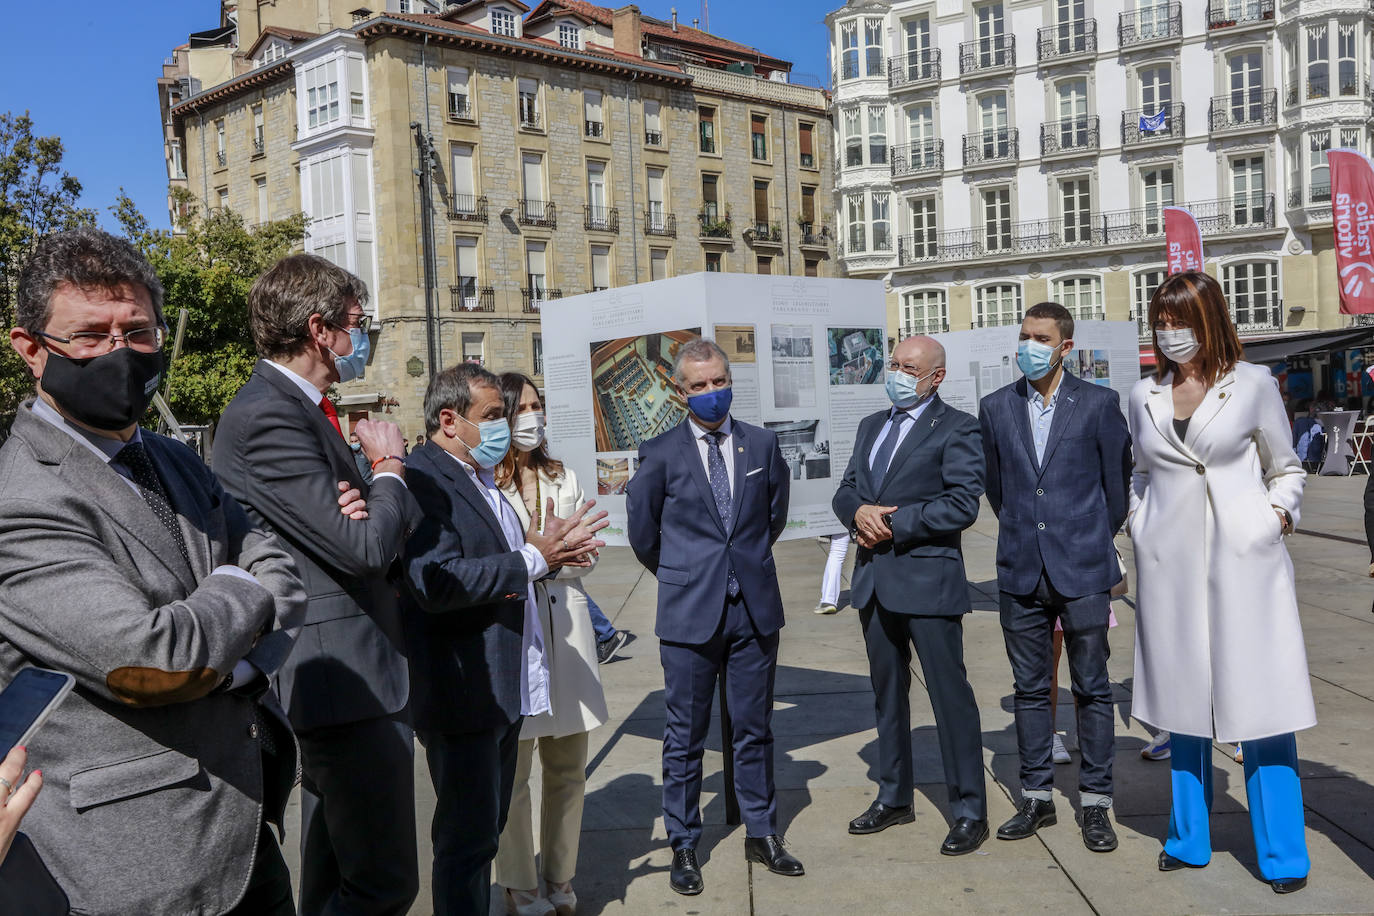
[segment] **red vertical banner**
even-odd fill
[[[1344,314],[1374,313],[1374,164],[1358,151],[1345,149],[1327,151],[1331,183],[1333,228],[1340,293],[1340,311]]]
[[[1185,271],[1203,271],[1204,258],[1200,230],[1195,218],[1187,208],[1170,206],[1164,208],[1164,218],[1166,245],[1167,274],[1171,275]]]

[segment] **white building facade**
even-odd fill
[[[889,331],[894,337],[1019,322],[1025,307],[1047,298],[1063,303],[1081,318],[1139,319],[1164,272],[1162,207],[1189,206],[1201,225],[1208,270],[1221,279],[1244,338],[1343,326],[1335,293],[1326,149],[1345,146],[1370,153],[1374,96],[1374,4],[1366,0],[853,0],[828,16],[834,84],[835,200],[842,269],[850,276],[883,279],[889,287]]]

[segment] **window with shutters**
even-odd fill
[[[666,174],[663,168],[652,167],[647,169],[647,220],[649,229],[660,232],[667,231],[667,221],[666,200],[667,196],[666,181]]]
[[[592,245],[590,249],[591,263],[592,291],[607,290],[611,284],[611,246]]]
[[[698,109],[698,127],[700,152],[708,154],[716,154],[716,127],[715,122],[716,108],[701,105]]]
[[[757,114],[751,114],[751,155],[754,160],[763,161],[768,160],[768,143],[767,139],[768,127],[768,120],[765,115]]]
[[[542,337],[542,333],[534,333],[532,336],[532,357],[533,375],[541,378],[544,374],[544,357]]]
[[[543,174],[543,156],[537,153],[523,153],[522,158],[522,181],[524,193],[525,215],[527,219],[542,220],[545,216],[545,204]]]
[[[650,280],[663,280],[669,276],[669,252],[665,249],[650,249]]]
[[[525,129],[537,130],[541,128],[539,97],[539,83],[535,80],[521,77],[518,81],[518,111],[520,126]]]
[[[645,123],[645,139],[646,145],[655,146],[661,146],[663,142],[661,110],[661,104],[658,100],[646,99],[643,104]]]
[[[772,273],[772,257],[765,255],[757,255],[756,262],[757,273],[761,275],[768,275]]]
[[[815,277],[819,276],[819,260],[812,258],[804,258],[804,271],[803,275],[807,277]]]
[[[706,252],[705,257],[705,270],[708,272],[722,272],[722,256],[720,252]]]
[[[462,358],[464,362],[482,366],[484,359],[484,332],[462,332]]]
[[[265,176],[259,176],[254,179],[257,208],[257,218],[259,224],[265,223],[269,221],[269,199],[267,189],[267,181]]]
[[[753,184],[754,191],[753,198],[753,212],[755,229],[765,233],[769,231],[770,223],[770,214],[769,195],[770,183],[766,180],[755,180]]]
[[[469,237],[456,237],[454,242],[456,271],[454,296],[456,307],[461,310],[473,311],[478,310],[480,303],[478,264],[478,239]]]
[[[464,67],[450,67],[447,71],[448,88],[447,93],[447,105],[449,118],[456,120],[473,120],[473,112],[470,99],[469,82],[469,69]]]
[[[799,122],[798,126],[799,138],[799,163],[801,167],[810,169],[817,167],[814,151],[814,129],[815,125],[807,122]]]
[[[718,195],[719,176],[712,174],[703,174],[701,179],[702,183],[702,219],[704,223],[716,224],[723,216]]]
[[[816,220],[815,198],[817,187],[804,185],[801,188],[801,221],[806,224],[808,233]]]
[[[216,158],[217,166],[221,168],[225,167],[227,163],[226,134],[224,119],[220,119],[215,122],[215,140]]]
[[[590,138],[603,138],[605,130],[602,107],[603,95],[601,91],[584,89],[585,135]]]
[[[530,241],[526,243],[526,263],[528,298],[532,301],[542,301],[546,299],[549,286],[546,265],[546,243]]]
[[[263,105],[254,105],[251,109],[253,128],[252,142],[254,158],[265,154],[265,125]]]
[[[451,148],[451,173],[449,178],[453,195],[451,211],[466,215],[474,215],[478,210],[475,183],[474,160],[474,147],[467,144],[454,144]]]

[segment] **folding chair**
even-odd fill
[[[1369,475],[1371,466],[1371,455],[1367,454],[1367,449],[1374,450],[1374,415],[1368,415],[1357,426],[1356,431],[1350,442],[1355,453],[1350,465],[1349,475],[1352,475],[1357,465],[1363,466],[1365,473]]]

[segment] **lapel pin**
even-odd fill
[[[742,446],[738,447],[738,453],[742,453],[744,452],[744,448]]]
[[[1227,395],[1223,392],[1222,392],[1218,394],[1219,398],[1220,399],[1224,399]]]

